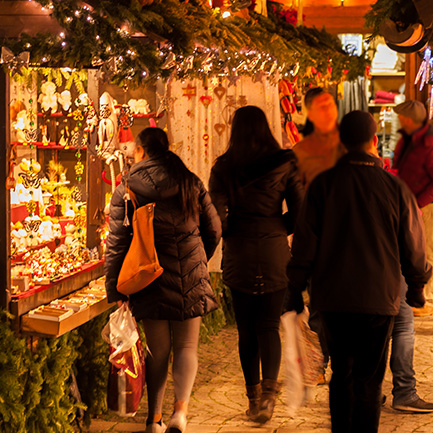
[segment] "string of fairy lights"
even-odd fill
[[[94,67],[104,69],[104,78],[118,84],[137,84],[162,78],[204,78],[210,75],[233,77],[245,74],[251,75],[260,74],[275,82],[282,78],[293,78],[299,74],[303,80],[325,80],[337,82],[347,73],[354,78],[364,73],[367,60],[346,54],[334,39],[323,31],[312,29],[309,34],[305,28],[299,32],[309,43],[297,38],[297,29],[289,25],[277,25],[266,18],[256,15],[254,24],[250,24],[228,12],[203,6],[197,15],[200,22],[191,21],[189,26],[178,29],[172,26],[172,22],[161,22],[154,9],[138,7],[139,2],[135,0],[137,9],[131,11],[120,4],[113,6],[115,2],[103,1],[90,4],[73,0],[30,0],[38,3],[56,19],[63,30],[57,34],[49,34],[34,36],[22,35],[20,40],[3,40],[1,45],[10,49],[16,57],[23,51],[30,51],[30,66],[83,68]],[[205,21],[209,23],[209,28],[196,32],[194,28]],[[9,69],[16,69],[17,58],[8,62]],[[189,11],[189,15],[180,16],[185,20],[195,20],[195,16]],[[177,0],[169,0],[173,3],[185,5]],[[322,44],[321,37],[329,38]],[[108,6],[118,8],[109,11]]]

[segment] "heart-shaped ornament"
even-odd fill
[[[226,125],[221,123],[218,123],[214,125],[214,128],[218,135],[221,136],[221,134],[225,131],[226,127]]]
[[[226,90],[223,86],[219,85],[220,86],[215,87],[214,92],[216,96],[217,96],[220,101],[222,97],[223,97],[226,92]]]
[[[200,97],[200,102],[202,102],[206,109],[209,105],[212,101],[212,97],[207,95],[205,95]]]

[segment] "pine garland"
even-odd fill
[[[173,74],[181,78],[204,78],[209,75],[235,73],[252,75],[259,70],[275,73],[272,65],[277,62],[282,75],[291,73],[295,65],[299,66],[299,79],[305,84],[317,81],[317,76],[312,77],[311,68],[315,69],[318,76],[326,77],[327,81],[340,82],[344,77],[353,78],[363,75],[368,62],[364,57],[356,58],[344,52],[338,39],[325,31],[303,27],[295,27],[272,15],[267,17],[251,12],[249,21],[234,15],[225,20],[217,9],[212,9],[199,0],[184,2],[180,0],[155,0],[151,5],[142,7],[138,0],[89,0],[90,9],[78,0],[37,0],[42,6],[51,7],[53,16],[65,30],[65,35],[40,34],[34,37],[23,34],[19,40],[6,39],[1,42],[15,53],[30,51],[32,64],[53,67],[87,68],[98,62],[104,62],[113,57],[118,59],[116,71],[112,71],[112,82],[122,85],[126,80],[131,87],[155,80],[159,77],[167,78]],[[248,61],[259,56],[266,57],[268,61],[253,68],[238,68],[243,61]],[[169,54],[174,53],[176,57],[176,67],[164,67]],[[185,68],[183,61],[189,56],[194,56],[193,68]],[[212,57],[207,69],[201,68],[203,60],[211,51]],[[142,37],[132,37],[136,34],[147,35]]]
[[[372,37],[379,35],[379,27],[385,19],[390,19],[395,22],[400,29],[405,29],[410,25],[419,22],[419,16],[412,0],[376,0],[375,4],[371,5],[371,9],[365,16],[365,22],[367,27],[373,28]]]

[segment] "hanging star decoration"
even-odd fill
[[[183,96],[189,97],[188,98],[189,101],[191,99],[191,97],[196,96],[196,87],[191,85],[189,82],[187,86],[182,88],[183,92]]]
[[[169,97],[166,93],[165,95],[161,95],[157,92],[156,92],[160,103],[158,109],[156,113],[156,117],[158,117],[165,111],[169,112],[168,113],[173,115],[174,111],[173,110],[174,106],[174,102],[178,99],[175,97]]]
[[[262,70],[261,70],[254,74],[253,81],[255,83],[259,83],[263,81],[263,77],[264,78],[268,75]]]
[[[237,80],[241,79],[240,78],[240,76],[236,74],[233,74],[228,77],[229,82],[228,87],[233,86],[231,85],[237,86]]]
[[[105,62],[98,58],[93,60],[92,63],[93,66],[100,66],[96,74],[96,78],[104,83],[110,82],[112,76],[117,73],[117,69],[116,60],[113,56],[107,61]]]
[[[23,52],[16,56],[14,54],[10,49],[6,47],[2,47],[1,51],[1,55],[0,64],[6,64],[8,67],[12,76],[16,73],[22,76],[22,70],[21,72],[22,67],[28,67],[30,58],[30,53],[27,51]]]

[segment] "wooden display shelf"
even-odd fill
[[[405,71],[370,71],[369,74],[370,76],[375,77],[388,77],[401,76],[405,76]]]
[[[82,325],[115,305],[114,303],[108,303],[107,299],[105,298],[81,311],[75,312],[70,316],[60,321],[52,321],[32,318],[28,314],[21,316],[21,331],[23,334],[43,337],[56,338]]]
[[[394,107],[398,104],[394,103],[370,103],[369,102],[368,107]]]
[[[69,146],[67,147],[60,145],[56,142],[50,142],[46,143],[38,142],[12,142],[11,145],[14,146],[16,145],[21,146],[28,146],[32,145],[38,147],[36,148],[45,149],[51,149],[70,150],[75,150],[79,148],[77,148],[73,146]],[[86,150],[88,146],[84,146],[79,149],[79,150]]]
[[[56,299],[64,297],[77,290],[82,288],[87,285],[90,281],[95,280],[104,274],[104,259],[91,262],[82,266],[80,270],[74,272],[56,280],[50,284],[35,286],[29,290],[12,296],[10,304],[10,311],[17,319],[27,313],[31,310],[41,305],[47,304]]]

